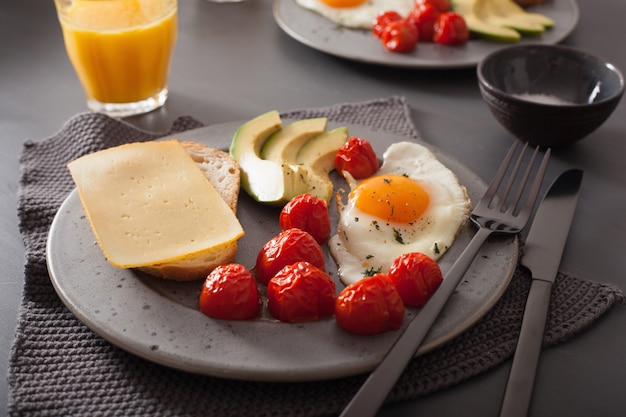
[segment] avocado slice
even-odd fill
[[[519,41],[521,37],[520,33],[516,30],[491,23],[488,21],[489,13],[489,8],[487,4],[490,0],[452,0],[453,10],[463,16],[470,31],[484,38],[496,41],[513,43]]]
[[[296,162],[300,165],[308,167],[309,173],[307,180],[307,192],[314,195],[318,198],[330,202],[333,192],[333,185],[328,174],[335,169],[334,160],[338,150],[346,141],[348,137],[348,129],[345,127],[340,127],[335,129],[322,133],[308,140],[299,150],[296,157]]]
[[[518,31],[523,34],[537,36],[543,33],[545,29],[554,26],[554,21],[543,15],[536,13],[529,13],[516,3],[511,0],[488,0],[484,2],[486,21],[492,24],[510,28]]]
[[[272,160],[278,162],[283,161],[296,162],[296,156],[299,150],[309,139],[320,134],[325,131],[327,123],[327,118],[313,118],[296,121],[284,127],[270,136],[262,147],[260,155],[262,159]]]
[[[306,178],[307,170],[295,164],[283,163],[275,161],[265,160],[260,157],[261,148],[270,136],[281,129],[282,123],[278,111],[271,111],[250,120],[239,127],[235,133],[229,149],[231,156],[239,163],[241,170],[241,185],[248,194],[257,201],[272,205],[282,205],[288,201],[294,196],[306,192],[307,188]]]

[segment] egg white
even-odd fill
[[[344,27],[364,29],[371,29],[375,18],[380,12],[394,10],[404,17],[408,16],[414,5],[414,0],[367,0],[362,4],[354,7],[340,8],[332,7],[327,5],[320,0],[295,0],[297,4],[306,9],[311,10],[320,14],[326,18]]]
[[[383,155],[383,163],[376,175],[394,174],[407,176],[421,184],[429,195],[429,204],[421,218],[411,224],[395,223],[372,216],[359,210],[350,199],[345,203],[338,203],[339,219],[336,233],[328,242],[330,251],[338,266],[339,277],[344,284],[349,285],[374,272],[387,272],[392,262],[403,253],[414,252],[421,252],[436,260],[440,258],[452,244],[459,231],[468,219],[470,208],[470,201],[465,187],[459,184],[457,176],[440,162],[430,150],[421,145],[410,142],[398,142],[390,146]]]

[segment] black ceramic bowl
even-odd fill
[[[477,74],[481,94],[488,107],[498,121],[517,138],[535,145],[558,147],[570,144],[583,138],[599,127],[611,114],[619,102],[624,92],[624,77],[616,67],[593,55],[566,46],[525,44],[501,49],[485,57],[478,65]]]

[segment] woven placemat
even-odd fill
[[[45,261],[45,246],[49,226],[59,206],[74,186],[65,166],[67,162],[87,153],[128,142],[148,140],[202,126],[189,116],[177,119],[168,133],[156,134],[140,130],[124,122],[99,114],[86,113],[78,115],[67,122],[57,134],[41,141],[25,143],[21,159],[21,176],[18,211],[21,231],[26,248],[25,282],[17,328],[9,365],[9,411],[11,416],[231,416],[235,417],[256,416],[331,416],[339,413],[364,380],[365,375],[328,381],[300,383],[269,383],[237,381],[194,375],[160,366],[123,351],[104,340],[83,325],[61,302],[50,283]],[[439,348],[413,360],[389,397],[388,401],[411,399],[452,385],[492,368],[513,354],[530,280],[526,270],[518,268],[504,296],[486,316],[466,332]],[[626,302],[621,290],[611,285],[584,280],[559,272],[553,291],[544,346],[556,344],[583,330],[615,304]],[[322,116],[337,122],[363,125],[375,130],[385,130],[412,138],[419,138],[409,115],[409,109],[402,96],[372,101],[285,112],[282,116],[295,119]]]

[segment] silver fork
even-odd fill
[[[528,190],[527,184],[533,172],[538,153],[540,149],[536,147],[522,176],[518,178],[528,146],[526,143],[519,153],[516,162],[511,164],[519,144],[517,140],[510,149],[486,192],[471,213],[470,219],[479,228],[469,244],[447,273],[443,282],[427,303],[420,311],[345,408],[339,417],[361,417],[374,416],[423,341],[449,298],[456,288],[487,238],[493,233],[517,234],[525,227],[537,199],[544,176],[551,151],[547,149],[534,175],[534,179]],[[517,190],[514,195],[510,194],[515,186]],[[508,181],[503,182],[509,170]],[[502,187],[502,192],[497,194]]]

